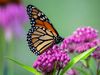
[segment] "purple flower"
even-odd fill
[[[96,39],[98,37],[98,33],[97,30],[96,30],[91,27],[84,27],[82,28],[78,28],[73,34],[73,40],[76,42],[85,42],[83,43],[90,42],[92,40]]]
[[[78,70],[72,69],[68,70],[68,71],[66,75],[78,75],[80,74],[76,71]]]
[[[75,51],[76,45],[74,44],[72,36],[69,37],[64,39],[64,40],[61,44],[60,48],[68,52],[74,53],[73,52]]]
[[[58,46],[53,46],[55,47],[51,48],[39,56],[38,57],[34,64],[33,63],[33,67],[37,69],[39,71],[45,72],[49,72],[53,71],[55,66],[56,66],[56,69],[60,69],[58,68],[62,69],[64,67],[66,66],[64,65],[68,65],[67,64],[70,60],[69,56],[66,54],[67,53],[62,50],[60,50]]]
[[[19,3],[19,4],[12,3],[10,4],[10,3],[4,6],[0,6],[0,26],[4,29],[5,33],[5,36],[7,40],[10,40],[13,35],[19,36],[20,34],[21,36],[22,31],[23,33],[22,26],[25,22],[27,20],[27,16],[25,8],[23,5],[24,4]]]
[[[93,52],[92,56],[96,59],[100,59],[100,45],[99,48],[98,46],[94,52]]]
[[[68,50],[66,51],[72,52],[76,51],[76,52],[80,53],[85,51],[93,47],[98,45],[99,43],[100,45],[100,39],[98,38],[98,34],[97,30],[96,30],[91,27],[85,27],[81,28],[78,28],[69,38],[65,38],[62,44],[61,48],[66,49]]]

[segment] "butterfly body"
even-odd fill
[[[57,44],[63,40],[63,38],[59,36],[58,32],[54,29],[53,25],[51,24],[49,20],[46,16],[46,15],[41,12],[43,11],[41,11],[32,5],[28,5],[27,10],[27,12],[29,16],[31,27],[31,28],[28,33],[27,35],[27,39],[30,50],[37,55],[41,54],[42,53],[48,48],[52,46],[53,44]]]

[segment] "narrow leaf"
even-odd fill
[[[67,64],[63,70],[62,70],[60,75],[62,75],[66,72],[69,70],[67,69],[69,69],[74,65],[80,60],[84,59],[90,55],[96,48],[97,47],[94,47],[78,55],[71,60],[68,64],[68,66]]]
[[[17,64],[28,71],[33,73],[35,75],[41,75],[37,70],[33,68],[23,64],[17,61],[10,58],[7,58]]]

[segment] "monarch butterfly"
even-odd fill
[[[27,13],[29,16],[31,26],[31,30],[30,28],[27,35],[27,39],[30,50],[37,55],[40,55],[42,53],[48,48],[54,44],[56,44],[62,41],[63,39],[64,38],[60,37],[58,33],[54,28],[52,24],[43,12],[42,14],[42,11],[41,11],[34,6],[32,5],[28,5],[27,8]]]

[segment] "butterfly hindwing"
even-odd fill
[[[34,27],[36,28],[31,28],[28,33],[27,35],[27,39],[29,47],[33,53],[36,53],[34,54],[38,55],[44,52],[45,48],[46,49],[54,43],[54,37],[53,39],[54,35],[50,32],[52,31],[49,31],[49,30],[42,28],[44,27]],[[51,33],[52,34],[50,36],[48,33]]]

